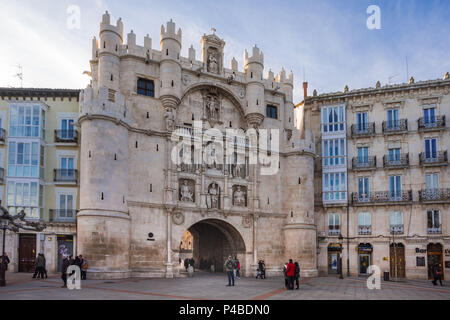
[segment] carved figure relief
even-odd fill
[[[209,186],[208,190],[207,199],[207,205],[208,209],[220,209],[220,188],[217,183],[213,183]]]
[[[187,202],[194,202],[195,200],[195,195],[194,193],[195,185],[194,181],[190,180],[183,179],[181,180],[180,181],[180,201]]]
[[[234,186],[233,189],[234,189],[233,196],[233,205],[235,206],[242,207],[246,207],[247,205],[247,191],[246,187],[240,186]]]
[[[250,228],[252,225],[252,217],[247,216],[242,218],[242,224],[244,228]]]
[[[208,50],[207,63],[207,71],[213,73],[219,73],[219,67],[218,54],[217,49],[213,48],[209,48]]]
[[[220,116],[220,102],[218,96],[209,95],[207,96],[206,97],[206,112],[207,118],[218,120],[219,120]]]
[[[172,214],[172,220],[174,224],[179,225],[183,224],[185,220],[185,218],[182,212],[178,211]]]

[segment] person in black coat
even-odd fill
[[[297,262],[293,263],[295,264],[295,269],[294,278],[296,286],[296,290],[299,290],[300,276],[300,270],[299,263]]]
[[[441,286],[443,285],[442,282],[442,269],[440,263],[439,265],[435,264],[437,265],[434,265],[432,271],[434,280],[432,281],[433,285],[437,285],[437,281],[439,281]]]
[[[61,277],[64,283],[65,284],[61,287],[66,288],[67,286],[67,270],[68,268],[71,264],[67,256],[63,256],[62,267],[61,269],[62,275]]]

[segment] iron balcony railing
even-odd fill
[[[6,130],[2,128],[0,128],[0,141],[5,142],[6,140]]]
[[[442,151],[435,153],[435,155],[429,154],[427,157],[426,153],[420,153],[419,156],[420,165],[427,166],[445,165],[449,162],[448,161],[447,151]]]
[[[409,154],[407,153],[405,154],[400,154],[398,157],[392,156],[387,155],[383,156],[383,164],[385,168],[402,168],[409,167]]]
[[[362,225],[358,226],[358,234],[361,235],[370,235],[372,233],[371,226],[363,225],[365,226]]]
[[[328,235],[333,236],[337,236],[341,233],[340,230],[340,226],[329,226]]]
[[[65,183],[77,183],[78,179],[78,170],[72,169],[54,169],[54,182]]]
[[[4,168],[0,168],[0,183],[3,183],[4,181]]]
[[[384,134],[392,134],[396,133],[407,132],[408,130],[408,124],[407,119],[399,119],[401,120],[393,121],[383,121],[382,125],[382,129]]]
[[[400,235],[404,233],[404,228],[403,224],[399,224],[397,225],[391,225],[390,228],[390,233],[396,235]]]
[[[440,234],[442,233],[442,229],[440,225],[439,227],[427,227],[427,233],[430,234]]]
[[[55,130],[55,143],[78,143],[78,132],[75,130]]]
[[[450,188],[446,188],[442,189],[423,189],[419,191],[419,200],[423,202],[429,202],[450,201]]]
[[[392,203],[393,204],[401,202],[407,202],[412,201],[412,193],[411,189],[406,191],[397,192],[393,195],[391,192],[387,191],[364,193],[361,194],[357,192],[352,193],[352,200],[353,204],[359,204],[384,203],[388,204]]]
[[[353,138],[356,137],[361,137],[374,136],[375,134],[375,123],[371,123],[355,124],[351,126],[351,133]]]
[[[74,209],[50,209],[49,211],[48,222],[75,222],[76,220],[76,216],[78,211]]]
[[[426,118],[428,119],[422,118],[418,119],[418,129],[424,131],[430,131],[438,129],[442,129],[445,128],[446,124],[446,120],[445,115],[443,116],[437,116],[434,118]]]
[[[352,169],[355,170],[364,170],[375,169],[377,164],[376,157],[377,156],[374,156],[370,157],[354,157],[352,160]]]

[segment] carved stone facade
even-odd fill
[[[268,274],[280,274],[283,263],[290,258],[300,261],[303,276],[317,275],[313,198],[299,198],[298,193],[313,195],[313,184],[299,185],[296,177],[311,175],[315,155],[311,140],[301,140],[293,121],[293,75],[282,70],[276,77],[271,71],[264,77],[264,55],[255,45],[250,54],[245,50],[243,70],[239,71],[236,59],[232,58],[230,70],[224,66],[224,41],[215,34],[203,35],[201,60],[197,60],[194,48],[188,48],[188,59],[182,55],[182,33],[172,21],[161,27],[160,49],[152,49],[150,37],[145,37],[143,46],[137,45],[134,32],[125,36],[122,20],[113,25],[107,12],[100,26],[100,38],[94,38],[91,63],[92,83],[81,93],[79,123],[83,138],[81,144],[80,211],[78,215],[78,251],[89,259],[91,277],[106,278],[161,276],[176,277],[182,269],[177,262],[190,251],[195,260],[214,259],[220,269],[227,254],[237,255],[241,262],[243,274],[249,276],[255,273],[258,259],[265,259]],[[226,129],[234,129],[250,135],[254,127],[261,133],[263,129],[279,131],[279,153],[264,157],[269,166],[263,167],[259,158],[255,164],[249,162],[249,153],[257,147],[243,141],[227,140]],[[266,104],[278,106],[278,119],[266,118]],[[180,242],[192,239],[192,251],[180,248]],[[271,164],[277,170],[270,174],[264,172]],[[233,161],[234,153],[242,155],[239,163]],[[154,242],[146,241],[150,232],[154,234]],[[197,131],[206,134],[199,140]],[[197,147],[191,149],[190,141]],[[191,163],[185,159],[200,161]]]

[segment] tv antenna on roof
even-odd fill
[[[16,77],[20,80],[20,87],[23,88],[23,67],[20,65],[16,65],[18,66],[15,66],[18,70],[16,74],[13,76]]]
[[[391,80],[399,75],[400,74],[398,74],[388,77],[388,84],[390,85],[391,84]]]

